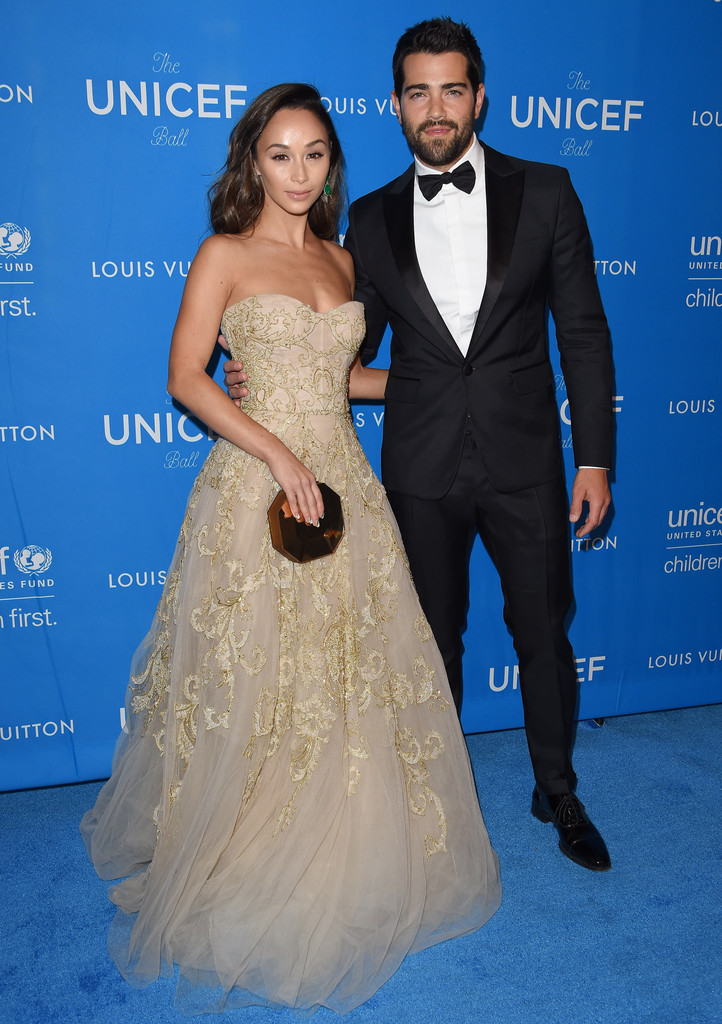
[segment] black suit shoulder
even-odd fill
[[[487,169],[503,176],[523,172],[528,176],[528,183],[542,188],[559,188],[569,184],[570,178],[568,170],[560,165],[529,160],[500,152],[482,142]],[[355,200],[350,208],[356,216],[360,215],[365,216],[378,209],[386,196],[402,193],[411,183],[414,173],[413,163],[402,174],[369,193]]]
[[[412,180],[414,169],[413,163],[397,178],[355,200],[349,208],[356,213],[366,213],[378,206],[386,195],[402,192]]]
[[[514,173],[520,171],[525,171],[541,182],[547,181],[551,183],[564,178],[569,178],[569,174],[566,168],[560,165],[529,160],[512,155],[502,153],[483,143],[482,144],[485,154],[485,160],[487,168],[497,173],[503,174]]]

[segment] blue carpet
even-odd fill
[[[722,705],[609,719],[600,730],[580,725],[574,752],[581,797],[608,842],[613,870],[599,875],[577,867],[559,853],[553,826],[540,824],[528,813],[532,785],[524,736],[520,730],[470,736],[468,741],[487,826],[500,857],[504,890],[502,908],[482,931],[409,957],[397,973],[371,1000],[343,1018],[350,1024],[472,1024],[722,1024],[721,892],[719,807],[722,777]],[[4,1024],[102,1024],[179,1023],[184,1019],[172,1008],[173,982],[166,979],[140,992],[121,980],[106,953],[106,932],[114,911],[107,899],[107,884],[98,880],[86,859],[77,826],[82,813],[94,802],[100,783],[1,794],[3,919],[0,950],[0,1021]],[[251,1024],[282,1024],[298,1020],[289,1013],[253,1008],[229,1012],[223,1019]],[[327,1024],[339,1019],[329,1011],[318,1011],[313,1024]]]

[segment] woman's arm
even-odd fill
[[[379,369],[362,366],[358,353],[350,367],[348,392],[350,400],[384,400],[388,375],[388,369]]]
[[[216,341],[219,324],[229,299],[233,282],[228,270],[230,245],[237,246],[237,242],[215,235],[203,243],[189,271],[171,343],[167,389],[170,394],[220,436],[265,462],[276,480],[285,492],[293,515],[316,524],[323,512],[323,501],[313,475],[275,435],[241,411],[205,371]]]

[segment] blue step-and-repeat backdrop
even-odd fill
[[[105,777],[119,727],[130,657],[151,621],[192,481],[212,443],[201,425],[186,417],[165,392],[168,343],[189,262],[207,230],[206,190],[224,160],[229,131],[251,97],[278,80],[316,83],[334,117],[347,157],[352,198],[401,173],[410,158],[389,102],[392,46],[405,27],[423,18],[446,13],[470,23],[485,54],[489,103],[481,136],[501,151],[567,166],[585,207],[594,240],[596,271],[612,329],[616,372],[617,456],[613,481],[614,513],[603,532],[570,543],[577,605],[570,630],[580,678],[580,718],[722,701],[722,444],[722,257],[720,48],[722,1],[627,0],[483,3],[459,0],[450,8],[377,0],[301,9],[285,0],[270,6],[241,0],[56,4],[3,4],[0,20],[3,56],[0,66],[0,588],[0,788],[9,789]],[[470,732],[518,726],[522,716],[514,651],[502,620],[498,579],[479,545],[473,552],[463,725]],[[372,462],[378,463],[384,408],[356,406],[355,423]],[[557,377],[562,443],[570,455],[570,431],[563,377]]]

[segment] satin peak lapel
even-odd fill
[[[524,170],[501,172],[492,166],[496,163],[488,149],[485,173],[486,183],[488,248],[486,286],[469,347],[470,353],[481,336],[502,288],[511,258],[519,218],[524,187]]]
[[[443,345],[445,352],[448,346],[459,356],[460,351],[437,308],[428,290],[420,270],[415,250],[413,214],[413,195],[414,175],[412,166],[399,181],[399,187],[384,196],[384,213],[390,246],[402,281],[432,330],[421,323],[415,325],[424,336],[437,345]]]

